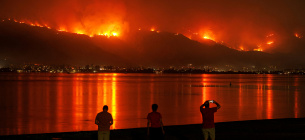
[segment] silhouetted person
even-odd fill
[[[108,112],[108,106],[106,105],[103,106],[103,111],[97,114],[95,121],[95,124],[99,125],[98,126],[98,140],[109,140],[110,134],[110,127],[113,123],[113,119],[111,114],[109,113]]]
[[[163,127],[162,118],[161,114],[158,111],[157,113],[158,106],[157,104],[153,104],[152,107],[152,112],[148,114],[147,119],[148,120],[147,125],[148,130],[147,133],[149,136],[151,140],[162,140],[164,136],[162,135],[164,135],[164,131]],[[151,123],[151,127],[150,125]]]
[[[207,100],[200,106],[200,110],[202,115],[202,121],[203,119],[202,126],[202,130],[204,138],[204,140],[208,140],[209,136],[211,139],[211,140],[215,140],[215,130],[214,117],[214,113],[221,107],[220,104],[213,100]],[[216,107],[210,108],[209,105],[209,103],[214,103],[218,106]],[[203,108],[204,107],[206,108]]]

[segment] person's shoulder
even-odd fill
[[[154,114],[161,115],[161,113],[156,111],[155,112],[151,112],[150,114]]]
[[[212,110],[217,111],[219,109],[216,107],[211,108]]]
[[[152,117],[152,113],[154,112],[151,112],[147,114],[147,119],[150,119]]]
[[[162,117],[161,113],[159,113],[158,111],[158,115],[161,119]]]
[[[102,112],[98,112],[100,113],[97,113],[96,117],[100,117],[102,114]]]
[[[98,114],[105,116],[103,115],[110,115],[108,114],[112,115],[108,112],[105,112],[103,111]]]

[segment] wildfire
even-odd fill
[[[105,36],[109,38],[109,37],[114,36],[112,37],[117,37],[118,35],[118,33],[116,32],[107,32],[103,33],[100,33],[96,34],[96,35],[101,36]],[[93,37],[94,35],[90,35]]]
[[[207,36],[203,36],[204,39],[209,39],[211,38]]]
[[[245,51],[244,47],[242,46],[239,47],[240,51]]]
[[[45,22],[37,21],[23,20],[25,19],[18,20],[11,18],[7,19],[3,19],[2,22],[9,20],[9,21],[18,23],[22,24],[26,24],[30,26],[41,27],[56,30],[60,32],[66,32],[84,35],[91,37],[97,36],[114,37],[120,37],[125,33],[123,29],[124,27],[123,23],[119,22],[111,21],[101,24],[91,22],[86,20],[85,24],[77,23],[71,25],[65,24],[50,26],[53,25]],[[246,40],[238,46],[234,45],[227,47],[231,47],[237,50],[244,51],[251,51],[249,50],[257,51],[261,51],[265,50],[266,51],[270,50],[269,48],[273,47],[278,44],[277,35],[276,33],[267,33],[269,34],[264,34],[258,38],[251,39],[250,41]],[[205,28],[207,27],[201,29],[192,31],[193,30],[188,29],[183,32],[177,32],[172,34],[177,35],[181,34],[185,36],[190,39],[199,41],[207,40],[211,40],[215,42],[221,44],[225,44],[221,40],[223,35],[220,35],[211,28]],[[147,28],[143,28],[140,26],[133,29],[139,31],[143,30],[155,32],[160,34],[160,30],[157,29],[158,25],[154,25]],[[297,38],[303,38],[302,33],[298,32],[293,35]],[[258,46],[254,49],[249,47],[254,45],[254,43]],[[237,44],[241,42],[236,42]],[[290,36],[292,35],[294,34],[290,34]]]
[[[211,32],[213,31],[208,30],[204,30],[203,34],[202,32],[199,34],[203,35],[202,38],[207,40],[211,40],[215,41],[215,35]]]
[[[254,51],[263,51],[263,49],[259,48],[255,49],[252,50]]]
[[[98,28],[98,30],[95,30],[91,31],[87,30],[83,27],[77,27],[79,26],[71,27],[67,28],[63,26],[61,26],[57,28],[53,28],[50,26],[46,24],[42,24],[37,22],[21,21],[15,20],[17,19],[12,19],[8,18],[7,20],[11,21],[11,20],[17,23],[30,25],[31,26],[35,27],[39,27],[51,29],[54,29],[60,32],[68,32],[77,34],[86,35],[90,37],[94,37],[96,35],[109,37],[113,36],[114,37],[118,37],[120,32],[121,27],[119,25],[115,24],[104,25]],[[3,23],[6,20],[2,20]],[[103,31],[103,33],[100,33],[100,31]]]
[[[215,40],[215,39],[209,36],[203,36],[203,39],[210,40],[216,41]]]
[[[257,45],[258,48],[252,50],[254,51],[258,51],[262,52],[264,50],[260,47],[262,47],[262,45]]]
[[[65,32],[66,32],[66,29],[64,28],[60,28],[56,31]]]

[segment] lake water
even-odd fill
[[[114,124],[111,129],[133,128],[146,127],[147,120],[146,119],[147,115],[151,110],[151,104],[156,103],[159,105],[158,111],[162,114],[164,125],[201,124],[201,115],[199,109],[200,105],[206,100],[213,99],[220,103],[222,107],[215,115],[215,121],[219,122],[282,118],[296,118],[305,117],[305,95],[305,76],[301,75],[265,75],[221,74],[105,74],[51,74],[47,73],[33,74],[18,74],[0,73],[0,135],[64,132],[97,130],[97,126],[94,123],[95,115],[102,110],[103,105],[108,105],[114,119]]]

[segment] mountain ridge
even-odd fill
[[[50,64],[80,64],[78,65],[91,64],[116,65],[123,66],[156,66],[160,67],[171,66],[184,66],[188,64],[192,64],[197,66],[212,65],[216,66],[227,65],[231,65],[240,67],[249,66],[258,66],[283,65],[281,59],[283,60],[280,55],[271,54],[262,52],[255,52],[251,51],[247,52],[234,50],[223,45],[212,41],[200,42],[189,39],[181,34],[177,34],[166,32],[138,31],[131,34],[123,39],[112,37],[97,36],[91,37],[74,33],[62,32],[44,27],[35,27],[25,24],[16,23],[11,21],[0,22],[0,46],[1,48],[0,57],[10,58],[11,63],[23,63],[28,62]],[[287,63],[295,62],[292,57]]]

